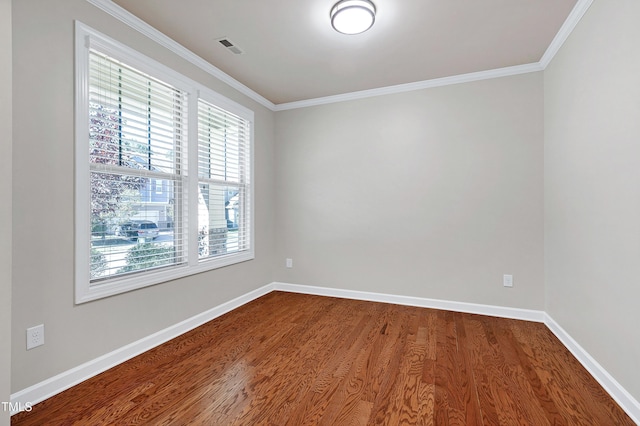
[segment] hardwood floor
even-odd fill
[[[420,308],[279,292],[273,292],[49,399],[12,418],[12,425],[354,425],[634,425],[632,421],[543,324]]]

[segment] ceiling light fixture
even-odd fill
[[[376,9],[373,3],[368,0],[341,0],[333,6],[330,13],[332,26],[337,31],[344,34],[352,35],[361,33],[369,29],[373,24],[375,20]]]

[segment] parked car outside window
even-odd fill
[[[159,231],[157,224],[151,221],[141,220],[131,220],[123,223],[117,226],[115,231],[115,235],[136,241],[139,238],[150,239],[154,239],[158,237]]]

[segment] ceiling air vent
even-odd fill
[[[231,52],[237,55],[245,53],[240,49],[240,48],[227,38],[226,37],[224,38],[218,39],[217,41]]]

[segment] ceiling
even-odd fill
[[[576,0],[374,0],[378,12],[374,26],[365,33],[349,36],[338,33],[330,26],[329,13],[336,0],[112,0],[118,5],[275,104],[280,104],[508,67],[536,63],[540,60],[576,4]],[[236,56],[216,41],[225,36],[245,53]]]

